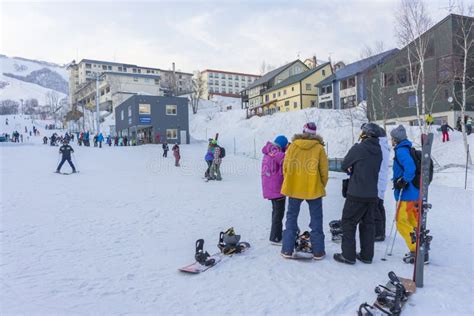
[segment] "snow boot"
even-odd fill
[[[356,255],[356,259],[366,264],[371,264],[372,262],[372,260],[363,259],[360,254],[361,253],[357,253]]]
[[[343,257],[342,253],[335,253],[333,257],[335,261],[342,263],[353,265],[355,264],[355,261],[351,261],[346,259],[346,258]]]

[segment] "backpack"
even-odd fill
[[[220,148],[220,153],[219,158],[224,158],[226,154],[225,152],[225,148],[221,147]]]
[[[420,189],[421,168],[422,156],[422,152],[421,150],[417,150],[413,147],[409,147],[410,153],[410,155],[412,158],[415,164],[416,169],[415,172],[415,176],[412,182],[415,188]],[[434,167],[433,161],[430,157],[429,176],[429,183],[431,183],[433,178],[434,170],[433,171]],[[402,165],[398,160],[395,154],[394,159],[402,169],[404,169]]]

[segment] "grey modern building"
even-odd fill
[[[127,136],[130,141],[135,140],[137,144],[152,143],[161,143],[165,142],[172,143],[189,143],[189,118],[188,99],[179,97],[152,96],[142,95],[134,95],[116,107],[115,113],[116,131],[119,136]]]

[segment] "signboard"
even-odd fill
[[[340,96],[341,98],[350,96],[355,95],[356,95],[356,87],[351,87],[353,88],[343,89],[345,90],[340,90]]]
[[[330,94],[320,95],[319,100],[321,102],[329,101],[333,99],[333,96],[331,92]]]
[[[150,115],[151,113],[150,104],[139,104],[139,115]]]
[[[410,85],[412,86],[407,86],[398,88],[397,90],[397,94],[402,94],[410,92],[416,91],[416,89],[414,85]]]
[[[149,124],[151,123],[151,117],[149,116],[141,116],[140,115],[139,120],[140,123]]]

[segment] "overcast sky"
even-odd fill
[[[115,2],[105,1],[7,2],[0,0],[1,38],[0,54],[64,63],[84,58],[114,61],[168,69],[174,60],[178,69],[189,72],[209,68],[254,73],[258,73],[263,60],[274,67],[299,57],[303,60],[315,54],[319,60],[327,60],[329,55],[333,61],[341,60],[348,62],[357,60],[364,45],[371,45],[376,41],[383,41],[387,49],[398,46],[394,35],[394,12],[400,0],[384,0],[244,1],[128,1]],[[428,0],[426,5],[434,21],[438,21],[447,15],[448,0]]]

